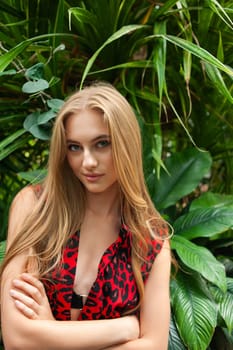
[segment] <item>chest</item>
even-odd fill
[[[118,239],[108,247],[100,258],[97,268],[96,275],[88,293],[86,302],[78,317],[79,320],[110,318],[116,318],[121,316],[132,309],[138,304],[139,296],[136,282],[132,268],[131,253],[131,235],[125,230],[121,230]],[[78,260],[79,235],[77,232],[69,241],[64,251],[62,264],[60,270],[54,270],[51,278],[52,282],[45,283],[47,295],[55,318],[59,320],[71,320],[71,304],[72,294],[76,279],[78,266]],[[149,273],[152,264],[156,254],[152,250],[148,257],[148,263],[142,264],[141,271],[145,281]]]

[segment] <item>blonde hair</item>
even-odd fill
[[[159,226],[163,220],[154,207],[147,190],[144,178],[142,160],[142,151],[140,131],[138,123],[132,108],[125,98],[110,84],[100,83],[85,88],[75,93],[65,102],[56,119],[51,140],[47,175],[43,185],[43,191],[32,214],[28,219],[23,228],[18,234],[7,253],[3,265],[3,269],[13,257],[31,247],[34,253],[28,257],[27,269],[31,266],[36,266],[39,277],[45,277],[61,261],[62,251],[69,237],[80,228],[85,212],[85,192],[83,186],[74,174],[68,164],[66,157],[67,150],[65,128],[65,122],[70,116],[85,109],[100,111],[109,128],[114,166],[116,171],[120,189],[120,199],[122,219],[132,233],[132,265],[140,296],[139,307],[144,291],[144,285],[141,273],[141,264],[146,261],[147,253],[150,247],[150,234],[145,222],[152,217],[157,217]]]

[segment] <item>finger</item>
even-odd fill
[[[19,300],[15,300],[14,302],[17,309],[25,316],[30,319],[36,319],[38,318],[36,313],[31,309],[24,304],[20,301]]]
[[[12,289],[11,288],[10,292],[9,292],[12,298],[19,301],[25,305],[27,307],[31,309],[34,313],[39,314],[39,305],[33,299],[26,295],[16,290]]]
[[[36,277],[35,278],[32,274],[26,273],[22,273],[20,276],[20,278],[26,282],[27,282],[32,285],[40,291],[41,295],[45,295],[45,291],[43,283]]]
[[[42,302],[42,296],[39,290],[35,287],[28,283],[23,281],[20,279],[14,279],[12,282],[14,288],[12,289],[16,289],[15,288],[19,290],[25,294],[29,296],[39,304]]]

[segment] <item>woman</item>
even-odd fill
[[[3,338],[6,350],[19,349],[57,349],[87,349],[158,350],[167,349],[170,311],[169,304],[170,251],[168,240],[163,238],[167,233],[167,227],[152,204],[145,185],[142,167],[140,130],[132,109],[124,97],[110,85],[101,83],[88,87],[74,94],[67,100],[56,119],[51,142],[47,176],[43,184],[35,187],[29,186],[20,191],[14,199],[10,211],[7,254],[2,266],[1,285],[1,313]],[[155,221],[155,228],[150,224]]]

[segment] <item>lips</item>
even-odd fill
[[[101,178],[103,175],[104,174],[83,174],[83,175],[87,181],[92,182],[94,182]]]

